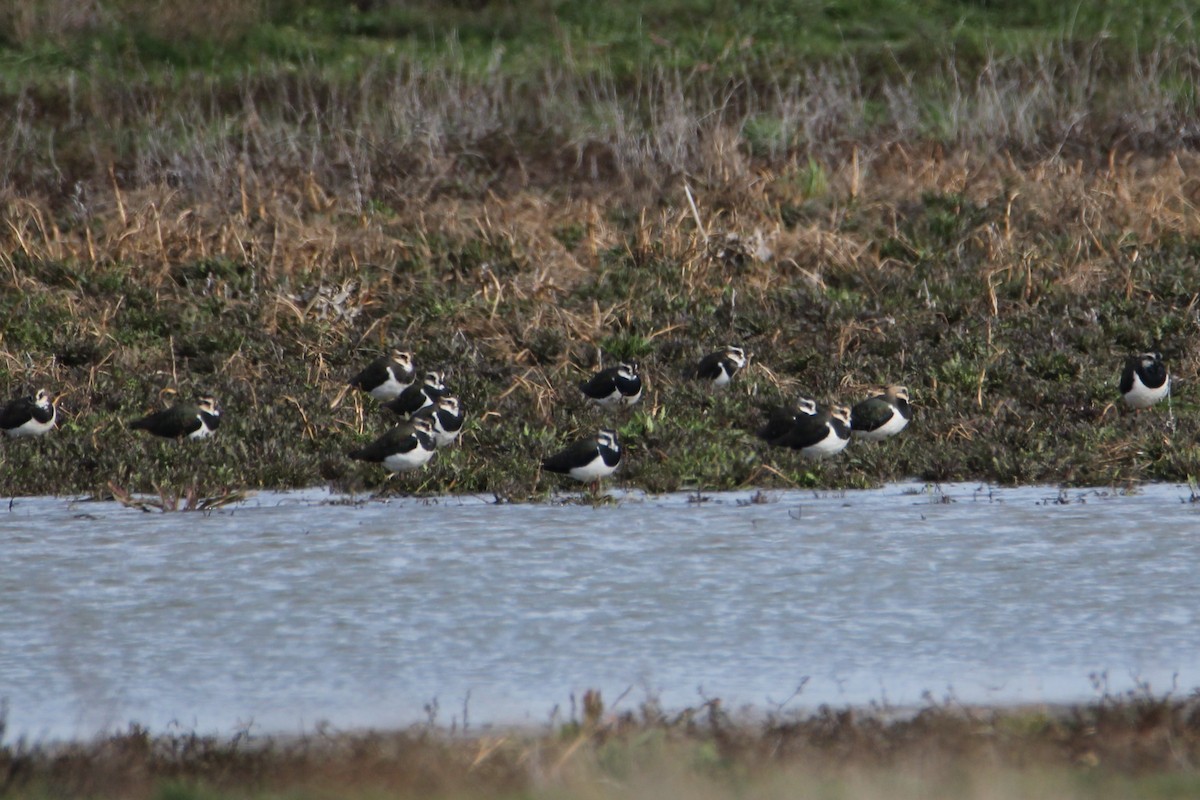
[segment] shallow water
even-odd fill
[[[180,728],[208,733],[304,731],[325,720],[335,727],[398,727],[426,720],[434,703],[438,722],[519,724],[544,722],[590,687],[628,709],[651,697],[674,709],[719,696],[727,706],[800,709],[818,704],[921,703],[924,692],[969,702],[1065,702],[1095,697],[1092,675],[1106,674],[1109,691],[1126,691],[1144,681],[1155,691],[1200,687],[1200,504],[1188,503],[1188,487],[1158,485],[1129,496],[1108,490],[996,489],[970,484],[922,492],[921,485],[842,493],[751,493],[623,497],[615,506],[493,505],[473,497],[335,504],[323,493],[262,494],[237,507],[211,513],[145,514],[109,503],[19,498],[0,514],[0,695],[7,703],[8,739],[82,737],[139,722],[157,732]]]

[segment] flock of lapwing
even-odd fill
[[[447,389],[442,371],[428,371],[418,382],[412,353],[396,350],[372,362],[350,380],[347,388],[367,393],[401,421],[371,443],[349,452],[349,458],[380,464],[392,474],[424,467],[438,449],[453,445],[464,427],[465,413],[458,398]],[[899,434],[913,417],[907,387],[893,384],[851,407],[841,404],[823,405],[803,396],[792,407],[772,409],[758,435],[770,445],[792,449],[811,459],[836,455],[846,447],[852,436],[877,441]],[[600,480],[611,475],[621,462],[621,447],[616,430],[605,426],[594,437],[581,440],[542,460],[542,468],[597,487]],[[205,395],[131,421],[128,428],[167,438],[200,439],[212,436],[219,426],[221,411],[214,397]],[[1170,394],[1170,376],[1159,352],[1144,352],[1127,357],[1118,386],[1125,403],[1133,409],[1146,409]],[[13,400],[0,409],[0,433],[9,438],[39,437],[54,429],[58,417],[55,402],[44,388],[34,394]],[[601,407],[633,406],[642,398],[644,385],[637,363],[624,363],[599,371],[578,386],[587,401]],[[692,377],[718,390],[728,387],[749,360],[743,348],[731,344],[701,358],[691,371]]]
[[[375,360],[350,380],[349,386],[370,395],[403,421],[366,446],[349,452],[349,458],[382,464],[392,474],[417,469],[429,461],[437,449],[453,444],[464,424],[465,414],[457,398],[448,392],[442,372],[430,371],[417,383],[413,354],[394,349],[390,354]],[[615,470],[622,457],[616,430],[605,428],[593,439],[582,440],[542,461],[544,469],[596,485]],[[599,372],[580,385],[580,390],[589,401],[601,406],[635,404],[642,396],[642,381],[637,365],[623,363]]]
[[[429,461],[438,447],[447,447],[456,441],[465,421],[465,415],[458,400],[445,385],[443,372],[429,371],[417,382],[413,354],[395,349],[390,355],[378,358],[350,380],[349,386],[364,392],[379,401],[385,408],[405,421],[364,447],[351,451],[348,456],[353,459],[379,463],[392,473],[404,472],[419,468]]]

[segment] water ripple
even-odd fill
[[[653,696],[674,707],[716,695],[735,705],[784,698],[809,677],[797,704],[919,701],[924,691],[989,702],[1078,700],[1092,692],[1089,673],[1108,673],[1111,689],[1146,680],[1165,690],[1176,671],[1185,689],[1197,684],[1200,647],[1193,635],[1200,607],[1193,574],[1200,555],[1197,514],[1185,486],[1150,486],[1138,494],[1077,490],[1061,506],[1057,489],[951,485],[928,491],[903,485],[870,492],[772,494],[768,503],[750,503],[751,493],[715,494],[699,504],[684,496],[624,496],[616,506],[497,506],[472,498],[332,504],[323,492],[260,495],[233,509],[207,514],[141,514],[112,504],[19,498],[0,519],[0,548],[7,568],[0,582],[0,694],[8,702],[10,734],[38,737],[85,736],[135,720],[159,730],[173,724],[226,733],[249,720],[268,730],[299,730],[326,719],[340,726],[400,726],[422,719],[435,698],[444,716],[459,714],[468,695],[472,721],[536,722],[586,688],[600,688],[610,700],[632,685],[636,702]]]

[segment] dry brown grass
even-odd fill
[[[1055,158],[1021,165],[1006,157],[983,157],[970,152],[916,158],[902,147],[858,156],[856,195],[849,197],[843,165],[830,164],[830,189],[820,211],[791,226],[780,219],[781,207],[797,203],[787,167],[767,168],[753,187],[725,186],[694,189],[712,247],[704,245],[681,193],[670,195],[678,205],[640,218],[633,228],[601,211],[626,206],[620,194],[559,201],[553,192],[529,188],[507,195],[437,199],[406,215],[401,213],[345,215],[335,186],[322,187],[311,175],[303,184],[320,203],[304,201],[304,186],[243,187],[233,205],[198,199],[164,186],[125,190],[112,181],[90,194],[88,226],[60,224],[61,210],[48,197],[10,197],[4,208],[0,242],[10,286],[26,289],[31,279],[12,260],[128,265],[153,289],[169,283],[173,266],[216,259],[253,264],[259,288],[301,286],[359,278],[378,281],[400,279],[386,265],[409,262],[437,264],[439,243],[474,242],[510,251],[520,269],[502,277],[487,271],[456,278],[473,282],[485,302],[559,296],[593,275],[603,252],[630,244],[634,257],[679,262],[683,290],[695,296],[718,291],[724,280],[735,275],[748,292],[761,292],[781,278],[825,286],[824,275],[850,275],[868,281],[873,274],[896,266],[879,248],[881,232],[905,240],[899,222],[910,217],[912,204],[923,195],[956,195],[980,206],[1004,205],[1003,216],[967,230],[949,246],[952,253],[971,253],[991,277],[1009,281],[1017,274],[1028,284],[1049,280],[1081,294],[1093,290],[1098,282],[1119,280],[1126,295],[1137,290],[1138,247],[1200,235],[1198,157],[1188,152],[1114,159],[1099,169]],[[580,241],[569,249],[554,234],[573,225],[581,229]],[[292,305],[289,312],[303,317],[315,308]]]
[[[867,385],[904,381],[917,394],[926,446],[891,459],[869,455],[832,481],[857,483],[886,478],[1112,481],[1145,476],[1180,479],[1200,468],[1186,423],[1150,461],[1134,455],[1153,443],[1103,408],[1112,400],[1112,366],[1128,351],[1162,346],[1181,390],[1200,370],[1195,322],[1200,158],[1184,144],[1169,98],[1159,98],[1156,139],[1104,103],[1099,66],[1077,63],[1079,85],[1054,86],[1053,75],[1025,74],[1043,92],[1019,137],[987,123],[985,88],[953,83],[954,136],[933,135],[894,97],[892,116],[867,129],[850,67],[827,69],[772,87],[735,86],[653,70],[634,94],[551,69],[541,82],[472,75],[451,66],[369,65],[356,83],[313,72],[244,75],[229,85],[199,77],[164,90],[148,81],[82,83],[68,100],[32,85],[17,93],[14,115],[0,121],[0,147],[14,169],[0,177],[0,282],[10,298],[0,360],[12,385],[49,384],[70,391],[68,413],[97,449],[112,448],[108,430],[162,389],[217,389],[242,419],[262,419],[262,429],[238,433],[254,452],[226,451],[223,486],[347,481],[345,435],[367,436],[376,422],[365,405],[334,402],[364,358],[394,344],[418,351],[421,360],[447,369],[479,425],[460,467],[485,473],[448,477],[454,486],[526,492],[539,479],[516,455],[543,450],[559,434],[595,424],[573,404],[575,382],[602,362],[638,357],[652,379],[647,403],[622,425],[655,459],[624,473],[644,488],[679,488],[669,469],[695,458],[689,473],[740,485],[754,475],[787,475],[783,483],[824,480],[781,463],[748,464],[736,459],[763,406],[804,392],[824,401],[854,398]],[[700,438],[707,407],[682,378],[683,365],[726,340],[747,344],[757,357],[724,413],[725,440]],[[98,489],[126,466],[74,453],[96,476],[63,476],[71,487]],[[245,475],[228,466],[288,459],[288,441],[305,450],[288,472]],[[1030,448],[999,458],[988,450],[994,440]],[[1077,125],[1061,125],[1079,103],[1093,112]],[[1021,66],[997,63],[995,73],[1015,81]],[[764,144],[762,118],[784,137]],[[142,491],[165,481],[133,472]],[[1120,439],[1134,444],[1097,459]]]
[[[324,728],[299,738],[260,738],[244,732],[227,741],[188,733],[156,736],[141,728],[86,743],[47,745],[9,744],[0,748],[0,785],[14,798],[64,794],[81,797],[201,796],[240,796],[405,797],[788,797],[818,795],[861,798],[951,796],[971,798],[1059,797],[1184,797],[1197,786],[1194,765],[1200,746],[1195,699],[1139,696],[1107,698],[1083,707],[993,710],[934,705],[915,713],[824,708],[808,715],[773,714],[765,721],[735,721],[716,700],[669,715],[651,704],[635,712],[609,712],[597,692],[583,697],[582,719],[541,731],[508,729],[465,734],[421,726],[408,731],[345,733]]]

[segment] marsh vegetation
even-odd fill
[[[1122,0],[1067,6],[1034,2],[834,2],[796,12],[795,3],[436,2],[33,0],[0,8],[0,387],[11,396],[43,386],[61,396],[61,428],[42,440],[1,443],[4,494],[92,493],[144,504],[130,492],[154,492],[166,509],[266,486],[379,490],[383,473],[346,457],[385,427],[377,405],[357,395],[332,403],[361,365],[396,345],[416,352],[419,368],[442,368],[469,413],[468,430],[424,472],[402,478],[402,491],[491,493],[502,499],[543,498],[557,484],[537,472],[538,457],[606,423],[617,427],[626,453],[619,480],[651,491],[748,486],[868,486],[899,478],[1096,485],[1191,478],[1200,471],[1194,386],[1200,362],[1199,47],[1194,12],[1184,4]],[[16,797],[793,796],[799,787],[828,796],[1194,797],[1199,715],[1194,699],[1144,695],[1067,709],[983,711],[935,704],[907,719],[824,709],[810,717],[738,721],[717,703],[681,712],[608,712],[596,696],[568,723],[533,732],[447,731],[435,725],[390,734],[320,732],[292,741],[130,731],[77,745],[0,740],[0,792]],[[752,436],[766,407],[805,395],[851,402],[881,383],[906,383],[918,412],[903,436],[816,465],[766,449]],[[218,396],[226,417],[212,441],[180,444],[133,436],[125,423],[181,394]],[[1177,382],[1171,402],[1134,416],[1115,406],[1117,370],[1129,351],[1162,350]],[[640,405],[614,416],[589,410],[574,387],[590,370],[635,358],[649,385]],[[695,358],[729,341],[754,353],[730,391],[712,396],[682,377]]]
[[[568,720],[538,730],[452,731],[438,725],[435,709],[428,724],[403,731],[347,733],[324,727],[297,738],[258,738],[250,728],[228,738],[182,733],[155,735],[140,726],[87,743],[35,745],[13,741],[0,746],[0,786],[8,797],[145,798],[369,797],[544,798],[579,797],[787,797],[920,798],[934,796],[978,798],[1182,798],[1195,796],[1198,786],[1193,764],[1200,753],[1200,731],[1195,700],[1132,694],[1071,708],[976,709],[934,702],[917,712],[823,709],[801,718],[781,710],[756,721],[741,719],[718,701],[668,714],[650,701],[631,711],[609,711],[599,693],[587,692]]]
[[[1081,484],[1184,479],[1198,471],[1191,384],[1197,368],[1196,33],[1191,15],[1177,5],[1115,2],[1065,13],[1037,4],[836,5],[802,16],[786,5],[683,2],[661,12],[619,3],[601,12],[587,4],[258,3],[85,5],[37,0],[0,15],[0,156],[4,225],[0,227],[0,383],[11,396],[39,385],[64,394],[62,429],[44,441],[4,446],[6,494],[196,487],[204,494],[258,487],[378,488],[384,475],[345,456],[384,428],[383,413],[359,396],[331,409],[347,378],[391,345],[414,350],[420,368],[443,368],[471,417],[460,448],[445,452],[404,490],[541,497],[553,484],[537,475],[538,455],[607,423],[629,444],[621,481],[650,491],[747,485],[864,486],[902,477]],[[805,395],[854,402],[873,384],[900,382],[912,389],[917,422],[897,441],[856,447],[818,467],[763,448],[751,435],[767,406]],[[228,412],[220,435],[198,447],[143,441],[124,428],[168,391],[214,393]],[[1112,406],[1121,358],[1151,345],[1163,351],[1177,380],[1172,403],[1136,417]],[[574,386],[588,371],[624,358],[640,360],[650,387],[640,407],[602,420],[582,403]],[[684,367],[726,341],[746,346],[754,360],[729,392],[712,398],[682,378]]]

